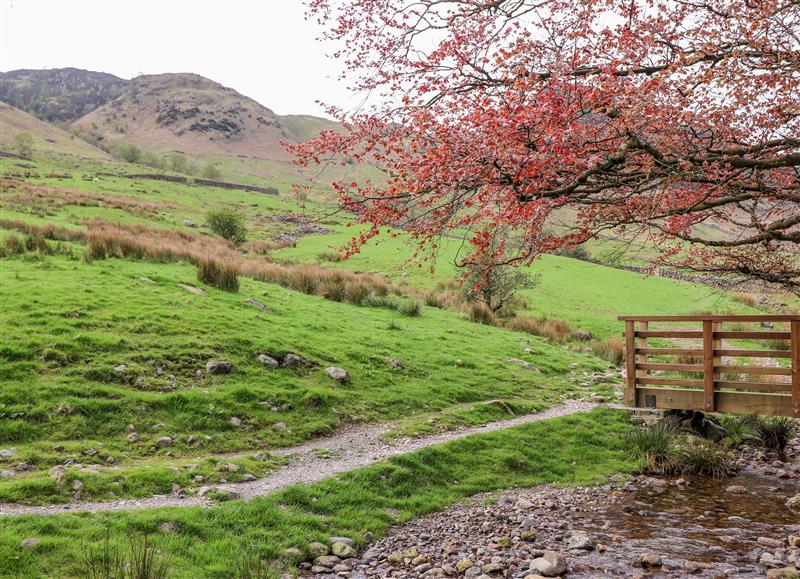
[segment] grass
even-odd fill
[[[475,325],[455,314],[430,307],[412,317],[388,308],[370,308],[328,301],[243,277],[237,295],[207,287],[205,295],[195,295],[177,285],[193,283],[196,274],[191,264],[142,262],[113,258],[86,263],[70,256],[29,254],[3,259],[2,268],[0,371],[0,448],[16,448],[12,464],[26,462],[32,470],[0,481],[0,498],[25,502],[63,501],[66,492],[45,475],[49,469],[70,459],[85,465],[114,459],[117,478],[86,485],[85,498],[129,495],[141,476],[127,466],[147,467],[137,461],[160,461],[161,469],[149,469],[156,482],[142,489],[167,489],[178,475],[168,468],[173,462],[193,456],[293,444],[331,431],[342,424],[440,413],[459,405],[497,399],[549,406],[575,391],[570,383],[570,364],[587,371],[603,369],[603,362],[532,337],[527,338],[535,353],[525,353],[523,340],[508,330]],[[268,370],[257,359],[260,352],[281,360],[290,351],[305,356],[319,365],[314,368]],[[216,357],[231,360],[234,371],[221,377],[205,373],[205,362]],[[335,385],[321,369],[330,364],[348,369],[352,380],[348,386]],[[510,357],[527,359],[542,371],[538,375],[506,361]],[[169,448],[153,450],[155,440],[166,433],[176,440]],[[266,313],[246,302],[252,298],[272,309]],[[404,369],[390,368],[386,358],[401,359]],[[134,444],[127,440],[131,424],[141,439]],[[229,423],[234,416],[243,420],[240,428]]]
[[[631,429],[626,413],[598,409],[587,415],[576,415],[475,436],[405,455],[308,486],[296,486],[247,503],[230,502],[212,510],[189,508],[96,514],[64,514],[46,518],[30,517],[5,517],[0,533],[0,576],[37,576],[56,573],[63,577],[85,576],[78,552],[88,544],[103,545],[105,529],[110,529],[112,546],[124,547],[131,535],[150,534],[153,547],[172,559],[172,574],[175,579],[202,577],[217,578],[230,577],[233,552],[244,549],[267,561],[282,558],[287,547],[296,547],[308,556],[308,544],[313,541],[327,542],[329,536],[350,536],[363,547],[363,533],[369,531],[380,537],[390,525],[440,509],[479,492],[546,483],[573,485],[600,483],[611,473],[632,471],[636,466],[626,451],[625,433]],[[18,549],[19,542],[28,537],[39,537],[42,543],[31,549]],[[175,532],[159,531],[165,521],[174,524]]]

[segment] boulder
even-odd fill
[[[226,374],[230,372],[232,368],[232,362],[225,360],[209,360],[206,364],[206,369],[208,373],[213,374]]]
[[[321,567],[332,568],[341,562],[341,560],[338,556],[332,555],[325,555],[317,557],[314,561],[314,564]]]
[[[332,554],[341,558],[349,558],[355,556],[356,552],[354,548],[344,543],[340,542],[333,542],[331,549]]]
[[[545,551],[542,557],[537,558],[532,561],[530,567],[531,572],[547,577],[554,577],[562,575],[567,572],[567,562],[561,555],[553,551]]]
[[[309,367],[313,365],[311,361],[303,357],[293,353],[288,353],[284,358],[282,366],[288,368],[293,368],[303,366]]]
[[[592,340],[594,336],[591,332],[581,329],[576,329],[571,332],[570,337],[571,340],[585,342]]]
[[[355,547],[355,543],[353,539],[346,537],[336,536],[332,536],[328,538],[332,544],[337,542],[342,543],[351,547]]]
[[[663,563],[660,555],[656,553],[652,552],[647,552],[640,555],[638,561],[638,565],[644,568],[661,567]]]
[[[164,448],[172,444],[172,438],[168,436],[164,436],[159,438],[156,443],[159,448]]]
[[[278,361],[271,357],[265,354],[259,354],[258,359],[262,365],[266,367],[271,369],[273,368],[277,368],[279,365]]]
[[[568,542],[567,547],[570,550],[591,550],[595,547],[595,543],[588,535],[582,534],[577,534],[572,536]]]
[[[400,369],[404,368],[404,364],[399,360],[395,358],[388,358],[386,361],[387,365],[391,367],[396,369]]]
[[[328,546],[322,543],[318,542],[312,542],[308,544],[308,548],[313,558],[324,556],[329,554],[329,550]]]
[[[333,379],[341,383],[345,383],[349,382],[349,374],[345,369],[337,367],[331,366],[326,368],[325,367],[325,372]]]

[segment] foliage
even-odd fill
[[[675,468],[677,463],[676,448],[677,436],[680,430],[680,426],[676,421],[668,420],[662,420],[651,426],[640,428],[628,434],[627,439],[629,445],[633,450],[635,456],[643,462],[646,470],[653,473],[664,474],[672,472]]]
[[[508,266],[491,266],[477,265],[470,270],[463,282],[463,292],[466,299],[473,302],[480,302],[488,308],[492,314],[496,314],[510,303],[519,290],[533,288],[537,282],[537,278],[526,271]]]
[[[725,414],[720,421],[720,425],[725,429],[727,436],[723,439],[728,446],[735,448],[741,447],[743,445],[757,439],[755,432],[755,428],[758,422],[758,417],[750,415],[741,415]]]
[[[693,439],[682,447],[679,453],[679,463],[678,468],[683,474],[710,475],[715,479],[719,479],[729,475],[735,471],[733,454],[729,450],[715,445],[709,441]]]
[[[189,166],[189,162],[187,157],[182,153],[174,152],[170,154],[168,161],[173,171],[180,173],[188,173]]]
[[[169,576],[172,563],[172,557],[163,555],[150,544],[148,535],[138,536],[132,536],[129,540],[129,549],[127,557],[123,554],[116,544],[111,542],[109,527],[105,528],[102,542],[99,546],[91,543],[84,545],[80,554],[82,559],[83,569],[82,576],[92,579],[165,579]]]
[[[15,134],[14,141],[17,152],[23,158],[29,159],[33,156],[34,146],[34,139],[30,132],[25,131]]]
[[[206,221],[211,230],[225,239],[230,241],[237,245],[241,245],[246,239],[247,231],[244,216],[240,213],[232,209],[226,208],[220,208],[208,212],[206,216]]]
[[[765,418],[761,417],[756,423],[755,428],[756,434],[762,445],[771,450],[783,452],[796,431],[797,427],[792,419],[788,417],[781,417]]]
[[[204,166],[202,170],[201,175],[204,179],[215,180],[222,180],[222,172],[216,165],[210,162]]]
[[[138,146],[133,143],[125,143],[120,146],[118,150],[118,156],[123,160],[129,163],[138,163],[142,158],[142,153]]]
[[[335,183],[342,204],[372,227],[349,244],[352,253],[388,227],[403,223],[424,249],[435,253],[443,235],[468,233],[474,251],[460,255],[462,264],[504,263],[510,258],[502,242],[513,231],[522,241],[513,258],[523,265],[541,254],[582,243],[610,230],[630,229],[654,239],[662,261],[714,273],[732,273],[792,287],[800,287],[800,262],[793,258],[800,219],[796,172],[800,164],[799,120],[794,110],[800,62],[796,59],[775,65],[776,54],[796,54],[800,47],[800,20],[781,3],[722,0],[714,5],[666,0],[622,2],[550,2],[544,10],[535,0],[503,0],[479,3],[444,0],[435,3],[311,0],[311,12],[343,48],[338,54],[355,88],[376,96],[375,108],[350,114],[331,108],[346,130],[322,133],[309,142],[287,147],[305,164],[321,164],[334,155],[376,166],[386,174],[385,185],[348,179]],[[568,225],[555,234],[545,229],[559,215],[568,215]],[[746,223],[739,218],[742,206],[758,207]],[[694,227],[714,218],[715,228]],[[401,104],[388,96],[403,93]],[[720,240],[719,227],[730,233]]]

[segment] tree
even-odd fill
[[[132,143],[125,143],[119,147],[118,154],[120,158],[129,163],[135,163],[139,162],[142,158],[142,153],[138,146]]]
[[[14,140],[17,153],[22,157],[28,159],[33,156],[33,146],[34,142],[33,137],[30,132],[20,132],[15,135]]]
[[[439,237],[451,230],[469,230],[473,250],[461,260],[463,264],[527,263],[540,254],[578,245],[605,231],[624,235],[648,233],[661,251],[659,262],[773,282],[800,289],[800,9],[797,0],[599,0],[584,2],[561,0],[351,0],[310,0],[310,15],[323,22],[356,89],[381,97],[369,110],[349,114],[331,107],[345,130],[324,132],[310,142],[288,146],[302,166],[350,157],[380,167],[384,179],[334,183],[342,203],[370,227],[349,248],[352,253],[385,228],[401,223],[424,247],[435,249]],[[555,211],[576,216],[572,225],[547,234]],[[524,241],[512,256],[497,238],[510,230]]]
[[[206,222],[211,230],[218,235],[232,242],[237,246],[242,244],[246,239],[247,232],[243,215],[229,208],[220,209],[209,211],[206,216]]]
[[[202,172],[202,177],[206,179],[213,180],[218,180],[222,179],[222,173],[213,163],[209,162],[203,167]]]
[[[463,291],[465,297],[470,301],[477,301],[483,303],[494,315],[505,307],[511,304],[519,290],[532,288],[538,283],[538,278],[529,274],[525,269],[512,267],[511,265],[496,265],[492,263],[478,263],[473,266],[464,280]]]
[[[181,153],[175,152],[169,155],[169,162],[171,166],[173,171],[180,173],[186,173],[188,166],[188,160],[186,156]]]

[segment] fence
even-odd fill
[[[621,316],[617,319],[625,322],[627,384],[625,401],[630,407],[660,408],[800,417],[800,315],[701,315],[697,316]]]

